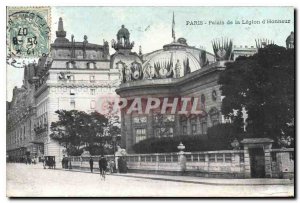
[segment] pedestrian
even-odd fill
[[[107,161],[106,159],[102,154],[99,160],[99,164],[100,176],[101,176],[104,181],[105,179],[105,175],[107,167]]]
[[[91,173],[93,173],[93,158],[91,156],[89,161]]]
[[[65,169],[68,169],[69,167],[69,161],[67,156],[65,159]]]
[[[62,164],[62,168],[65,168],[65,155],[63,155]]]
[[[114,165],[115,165],[113,160],[111,160],[109,165],[110,173],[112,174],[114,171]]]

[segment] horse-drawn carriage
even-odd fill
[[[48,169],[55,169],[56,165],[55,158],[55,156],[44,156],[44,160],[43,165],[45,170],[48,165]]]

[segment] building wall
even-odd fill
[[[153,98],[191,97],[198,98],[198,104],[202,106],[201,110],[204,112],[200,115],[190,116],[179,115],[177,112],[174,116],[174,120],[169,122],[162,122],[166,124],[160,126],[161,122],[155,123],[155,116],[156,112],[151,110],[149,114],[138,115],[137,111],[127,115],[127,109],[122,109],[122,139],[125,140],[122,147],[126,148],[127,152],[133,153],[132,146],[138,142],[141,138],[137,138],[137,134],[140,129],[145,129],[146,133],[143,139],[154,137],[158,135],[163,136],[182,136],[197,135],[206,137],[207,128],[222,122],[221,107],[221,96],[220,87],[217,83],[220,71],[217,67],[201,69],[178,79],[173,78],[163,79],[144,80],[121,84],[121,86],[116,90],[120,97],[130,100],[134,98],[142,98],[155,97]],[[165,135],[163,134],[156,133],[157,129],[163,127],[173,128]],[[135,123],[134,120],[140,117],[144,117],[148,120],[139,123]],[[201,104],[201,97],[205,96],[205,101],[203,105]],[[214,91],[214,97],[211,95]]]

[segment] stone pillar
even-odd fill
[[[209,154],[205,154],[205,163],[204,170],[207,172],[209,172]]]
[[[284,151],[277,153],[277,162],[279,173],[281,178],[289,178],[293,177],[294,169],[294,162],[290,160],[290,155],[288,151]]]
[[[180,116],[177,114],[175,114],[175,124],[174,129],[175,127],[174,131],[175,129],[174,133],[174,136],[179,136],[183,134],[180,121]]]
[[[241,172],[240,159],[240,154],[238,153],[234,153],[232,154],[231,155],[231,172]]]
[[[248,146],[244,146],[244,168],[245,168],[244,172],[245,178],[251,178],[251,170],[250,163],[251,165],[250,161],[249,150]]]
[[[153,111],[150,111],[148,115],[147,116],[147,138],[154,137],[155,137],[155,134],[153,126],[154,126],[153,119]]]
[[[177,148],[179,149],[177,150],[180,150],[178,154],[179,156],[179,160],[178,158],[180,168],[180,172],[183,174],[186,170],[186,159],[183,149],[184,151],[185,147],[182,143],[180,143]]]
[[[271,178],[272,176],[272,171],[271,164],[272,166],[271,154],[270,149],[271,151],[271,147],[272,145],[270,144],[268,144],[264,146],[265,162],[265,177],[267,178]]]

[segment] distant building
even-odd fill
[[[233,49],[232,56],[232,60],[235,61],[239,56],[243,56],[248,57],[254,55],[256,52],[257,54],[257,47],[251,46],[234,46]]]
[[[64,148],[50,138],[50,124],[58,120],[55,111],[62,109],[69,110],[74,109],[89,112],[95,111],[96,107],[97,98],[103,95],[116,95],[115,90],[119,83],[119,71],[110,67],[110,59],[108,43],[104,41],[104,45],[100,45],[89,43],[85,35],[83,42],[75,42],[73,35],[71,41],[66,38],[66,32],[63,27],[63,22],[60,17],[55,41],[51,45],[50,56],[40,58],[38,64],[32,64],[25,69],[24,78],[24,84],[22,88],[15,88],[12,101],[9,103],[8,118],[7,147],[8,155],[16,160],[27,154],[40,157],[44,155],[52,155],[57,157],[58,159],[62,157]]]

